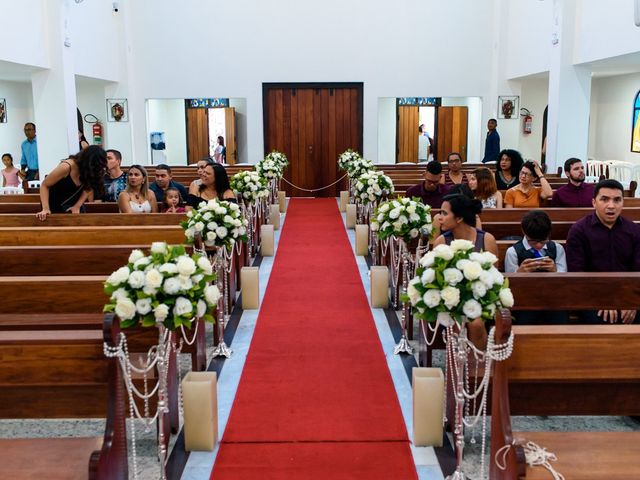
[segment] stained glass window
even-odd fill
[[[402,97],[398,99],[398,106],[438,106],[438,98],[434,97]]]
[[[229,98],[197,98],[195,99],[189,99],[188,104],[189,108],[216,108],[229,107]]]
[[[640,90],[636,95],[633,109],[632,120],[632,132],[631,151],[633,152],[640,153]]]

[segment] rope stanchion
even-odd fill
[[[316,192],[329,188],[335,185],[341,181],[346,177],[347,177],[347,173],[340,178],[334,182],[326,186],[315,189],[307,189],[297,186],[289,181],[283,177],[282,180],[286,183],[292,187],[302,191],[313,193]]]

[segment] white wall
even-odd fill
[[[547,105],[548,97],[548,78],[541,78],[522,80],[521,87],[520,107],[526,108],[532,112],[532,134],[523,134],[523,119],[519,117],[519,142],[517,148],[521,153],[523,158],[532,159],[540,161],[541,155],[543,120],[544,110]]]
[[[377,163],[395,163],[396,161],[396,98],[378,98],[378,154]]]
[[[2,23],[0,30],[0,60],[41,67],[49,67],[47,43],[45,39],[46,35],[47,14],[45,8],[46,2],[51,0],[0,0],[0,16]]]
[[[148,99],[148,132],[157,131],[165,132],[165,138],[166,148],[165,152],[166,158],[166,162],[171,165],[187,165],[186,134],[185,105],[183,99]],[[147,147],[150,153],[150,137],[147,140]]]
[[[19,167],[21,155],[20,145],[26,138],[23,131],[25,122],[34,122],[33,107],[33,101],[30,83],[0,81],[0,98],[6,99],[7,115],[7,123],[0,123],[0,154],[9,153],[14,157],[14,165]]]
[[[133,25],[145,25],[131,31],[133,77],[138,91],[148,98],[239,97],[247,99],[248,160],[253,163],[263,155],[262,82],[364,82],[364,155],[378,161],[378,98],[405,96],[483,96],[489,88],[492,48],[491,31],[487,29],[493,11],[484,2],[412,0],[390,3],[383,0],[372,0],[365,4],[335,0],[327,0],[319,8],[310,8],[307,3],[290,0],[274,0],[269,2],[185,0],[178,5],[167,0],[137,0],[128,4]],[[129,106],[144,118],[144,101]],[[211,18],[225,18],[222,22],[211,23]],[[435,48],[445,41],[448,48]],[[153,11],[153,21],[148,20]]]
[[[77,105],[84,117],[88,114],[93,114],[103,122],[105,121],[104,112],[106,103],[104,96],[104,83],[98,81],[81,78],[76,77],[76,85]],[[93,145],[92,124],[85,122],[83,118],[83,123],[85,135],[89,144]],[[103,128],[103,146],[109,149],[109,142],[108,133]]]
[[[593,79],[592,88],[592,97],[591,112],[597,111],[597,116],[592,115],[591,119],[589,156],[599,160],[619,160],[628,161],[640,164],[640,153],[634,153],[630,152],[631,140],[631,115],[633,103],[640,87],[640,73],[620,76]]]

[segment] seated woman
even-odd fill
[[[542,199],[551,198],[553,192],[550,185],[544,176],[537,161],[527,161],[521,168],[519,176],[520,184],[510,189],[506,192],[504,202],[506,208],[539,208]],[[540,179],[540,187],[534,186],[533,181]]]
[[[194,185],[199,186],[201,183],[201,176],[204,169],[207,165],[209,161],[213,161],[209,158],[203,158],[196,163],[196,168],[197,178],[190,183],[190,187],[189,188]]]
[[[500,152],[499,156],[499,160],[495,174],[495,181],[498,190],[506,190],[513,187],[519,183],[519,179],[518,175],[523,164],[524,163],[521,155],[518,151],[510,149],[505,149]]]
[[[118,199],[119,208],[121,213],[158,213],[158,208],[157,200],[154,192],[148,188],[148,177],[146,169],[139,165],[132,165],[129,169],[127,179],[127,188],[119,194]]]
[[[447,231],[434,240],[434,247],[441,244],[450,244],[454,240],[464,239],[474,243],[474,252],[486,251],[498,256],[498,248],[494,236],[475,227],[476,217],[483,210],[480,201],[476,199],[471,199],[462,194],[446,195],[442,203],[441,214],[442,229]],[[487,340],[487,332],[481,319],[475,319],[469,323],[468,334],[471,341],[479,348],[485,349]]]
[[[483,208],[502,208],[503,204],[502,194],[497,189],[497,188],[494,176],[490,169],[483,167],[475,169],[471,174],[468,175],[469,181],[469,186],[474,193],[475,198],[481,201]]]
[[[235,193],[231,190],[228,176],[224,167],[212,161],[208,161],[202,171],[200,177],[201,181],[199,185],[192,183],[189,188],[189,194],[187,198],[187,211],[193,208],[197,208],[201,202],[216,199],[236,202]]]
[[[70,158],[63,161],[48,174],[42,182],[40,188],[40,194],[42,210],[35,215],[43,222],[50,213],[79,213],[81,208],[88,197],[90,193],[98,197],[102,196],[104,192],[104,183],[103,178],[106,172],[107,163],[105,150],[98,146],[90,146]]]
[[[465,183],[468,183],[468,177],[462,170],[462,161],[461,156],[458,152],[453,152],[448,155],[447,163],[449,167],[442,177],[440,183],[448,185],[453,185]]]

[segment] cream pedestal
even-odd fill
[[[271,204],[270,207],[269,214],[270,224],[274,226],[274,230],[278,230],[280,227],[280,206],[277,204]]]
[[[279,209],[280,213],[285,213],[286,211],[286,199],[285,192],[283,191],[278,191],[278,201]]]
[[[355,227],[356,240],[355,242],[356,256],[364,256],[368,255],[369,225],[357,224]]]
[[[356,224],[357,216],[357,212],[356,205],[354,204],[347,204],[346,207],[346,227],[349,229],[354,229]]]
[[[261,256],[274,256],[274,226],[270,224],[265,225],[261,225],[260,235],[261,239]]]
[[[414,367],[412,372],[413,376],[413,441],[415,446],[443,446],[443,426],[444,380],[443,373],[440,368],[422,368]]]
[[[218,428],[217,405],[217,384],[215,372],[188,372],[182,381],[182,388],[184,411],[184,435],[186,451],[212,451],[216,445]]]
[[[370,270],[371,290],[371,306],[374,308],[388,308],[389,304],[389,269],[385,266],[372,266]]]
[[[244,266],[241,270],[242,300],[242,306],[243,310],[258,309],[259,307],[259,267],[248,267]]]
[[[340,197],[339,208],[340,212],[345,212],[346,210],[346,206],[349,202],[349,192],[347,191],[341,191],[340,193]]]

